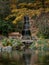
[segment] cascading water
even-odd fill
[[[27,16],[25,16],[24,19],[24,24],[22,34],[22,39],[25,40],[30,40],[31,38],[30,25],[29,21],[29,17]],[[31,56],[30,49],[28,48],[32,42],[25,41],[23,42],[25,46],[23,56],[24,61],[25,65],[30,65]]]

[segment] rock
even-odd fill
[[[9,54],[12,50],[12,47],[10,46],[5,46],[7,47],[3,47],[2,50],[4,52],[9,52]]]

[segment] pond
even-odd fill
[[[0,52],[0,65],[49,65],[49,51],[39,51],[39,50],[31,50],[29,49],[29,50],[27,49],[26,51],[17,51],[17,50],[14,50],[9,53],[8,52]],[[27,52],[27,51],[29,51]],[[29,53],[28,53],[29,52]]]

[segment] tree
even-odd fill
[[[7,36],[9,35],[7,34],[13,30],[12,28],[13,24],[9,21],[7,21],[0,19],[0,31],[1,33],[0,34]]]

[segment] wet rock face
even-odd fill
[[[22,35],[23,39],[31,39],[31,36],[30,25],[29,17],[28,16],[24,16],[24,24],[22,32]]]
[[[9,52],[9,54],[12,50],[12,47],[10,46],[6,46],[8,47],[3,47],[2,50],[2,52]]]

